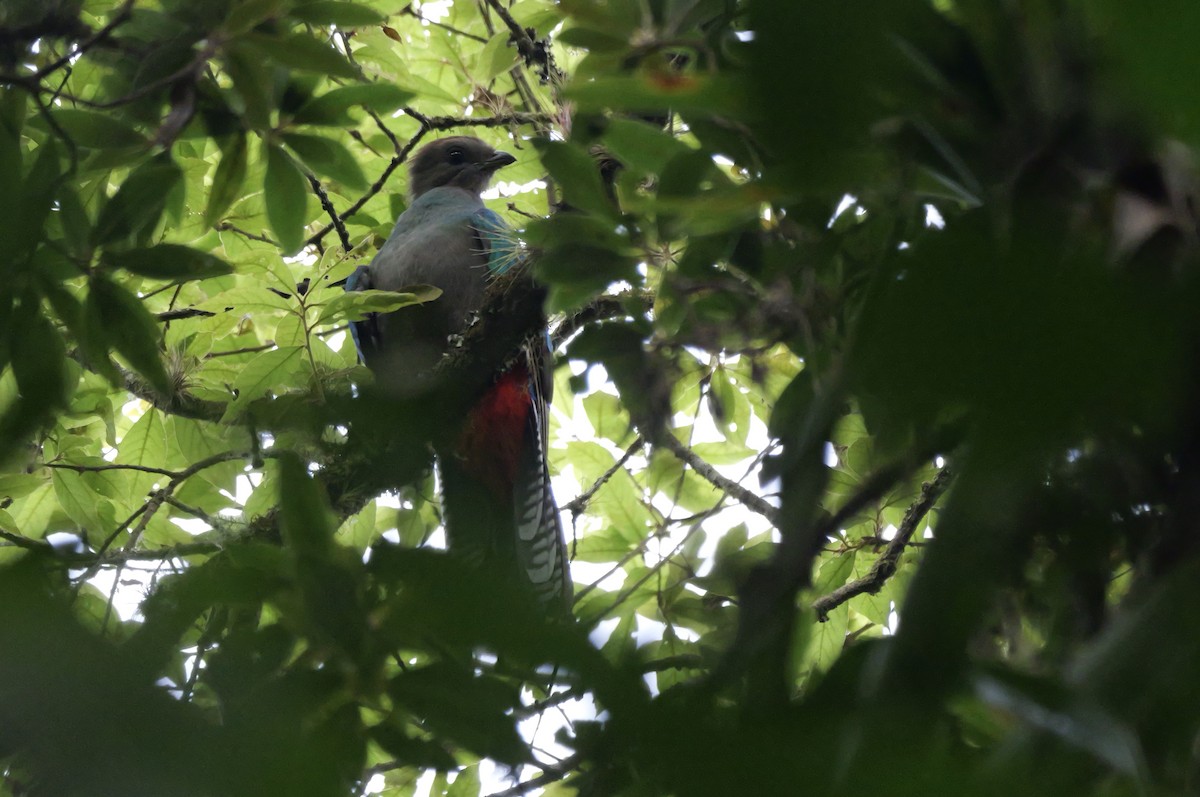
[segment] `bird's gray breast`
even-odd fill
[[[427,305],[406,308],[379,319],[380,335],[387,358],[407,373],[432,367],[445,350],[447,337],[462,331],[468,314],[480,308],[487,283],[487,258],[470,223],[470,214],[475,208],[471,205],[448,208],[424,207],[415,204],[399,220],[390,237],[369,266],[374,288],[397,291],[416,284],[434,285],[442,290],[442,296]]]

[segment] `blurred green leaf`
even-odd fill
[[[382,23],[387,17],[370,7],[362,4],[346,2],[334,2],[330,0],[323,0],[316,2],[302,2],[293,7],[288,13],[292,17],[306,23],[316,25],[333,25],[339,28],[349,28]]]
[[[295,254],[303,246],[308,192],[308,183],[289,155],[276,145],[266,145],[267,167],[264,187],[268,220],[286,254]]]
[[[331,76],[350,79],[358,77],[357,70],[342,54],[328,44],[303,33],[279,36],[262,33],[249,33],[242,38],[245,42],[282,66],[301,71],[323,73]]]
[[[316,323],[328,323],[344,315],[349,320],[362,320],[367,314],[392,312],[401,308],[431,301],[438,298],[443,292],[434,286],[411,286],[414,290],[406,292],[397,292],[377,290],[352,291],[336,296],[321,306],[321,310]]]
[[[96,274],[89,281],[90,289],[86,313],[93,319],[92,331],[101,333],[103,341],[120,353],[128,362],[148,383],[165,396],[171,395],[172,387],[164,366],[158,344],[158,327],[139,299],[111,280]]]
[[[511,34],[507,31],[502,31],[492,36],[484,46],[479,55],[479,66],[476,73],[476,79],[482,83],[486,83],[491,81],[514,65],[517,57],[509,42]]]
[[[578,209],[604,217],[612,217],[613,209],[606,195],[595,161],[579,147],[560,141],[536,141],[543,163],[561,186],[567,202]]]
[[[527,759],[527,753],[510,717],[505,714],[519,702],[517,693],[498,679],[474,676],[470,672],[449,664],[435,664],[399,674],[391,680],[388,692],[393,699],[419,716],[431,727],[474,752],[511,765],[522,763]]]
[[[221,259],[190,247],[173,244],[160,244],[149,248],[118,251],[105,251],[100,260],[108,268],[118,268],[149,278],[178,282],[212,278],[232,273],[232,267]]]
[[[222,148],[220,160],[214,170],[212,184],[204,212],[204,222],[206,226],[213,226],[240,195],[247,171],[247,142],[245,134],[239,134],[230,138]]]
[[[174,186],[184,178],[182,172],[172,160],[166,157],[149,160],[131,172],[112,197],[103,207],[93,231],[92,240],[94,245],[108,244],[138,233],[151,231],[157,224],[165,207],[168,195]]]
[[[284,133],[282,139],[299,157],[301,161],[315,171],[330,177],[351,188],[366,188],[367,180],[357,162],[346,148],[331,139],[318,136],[294,133]]]
[[[126,122],[112,115],[83,109],[58,109],[51,114],[55,124],[78,146],[94,149],[125,148],[146,146],[148,142],[138,131]],[[42,117],[33,117],[31,124],[48,131],[52,128]]]
[[[353,106],[360,106],[380,114],[389,114],[415,97],[413,93],[387,83],[371,83],[336,88],[308,101],[294,113],[292,119],[295,124],[336,125],[349,124],[351,119],[344,112]]]

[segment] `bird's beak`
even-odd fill
[[[490,173],[510,164],[516,162],[516,158],[507,152],[497,151],[490,157],[481,164],[484,171]]]

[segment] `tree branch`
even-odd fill
[[[710,465],[670,434],[663,434],[659,444],[668,449],[703,478],[752,511],[763,516],[778,528],[781,522],[781,514],[779,509],[769,504],[766,500],[719,473]]]
[[[561,780],[572,774],[585,759],[584,754],[578,753],[559,762],[555,765],[544,767],[542,773],[505,790],[492,793],[491,797],[516,797],[527,794],[531,791]]]
[[[197,317],[211,317],[217,315],[213,312],[194,308],[184,308],[180,309],[164,311],[156,314],[157,320],[165,322]]]
[[[108,23],[81,41],[73,48],[69,48],[66,54],[39,69],[32,76],[0,75],[0,83],[9,83],[27,85],[40,81],[59,69],[69,64],[99,42],[106,38],[118,27],[129,20],[136,0],[127,0],[122,6],[118,8]]]
[[[599,489],[613,477],[644,444],[644,439],[639,435],[620,458],[586,490],[578,496],[560,507],[560,511],[565,510],[570,512],[575,518],[586,508],[587,504]]]
[[[318,198],[322,207],[331,219],[331,224],[336,230],[344,251],[349,252],[353,247],[347,231],[344,225],[342,216],[340,217],[318,179],[311,173],[306,170],[305,174],[314,193]]]
[[[561,85],[565,79],[564,73],[556,66],[549,50],[544,42],[535,41],[532,36],[535,31],[531,28],[527,29],[522,27],[505,7],[497,0],[487,0],[487,4],[501,19],[509,30],[518,51],[528,65],[536,66],[543,81]]]
[[[952,478],[951,470],[944,466],[933,480],[924,484],[918,498],[909,506],[895,536],[886,546],[867,575],[847,583],[813,602],[812,606],[821,622],[827,620],[830,611],[856,596],[865,593],[876,594],[896,571],[900,557],[920,523],[946,489]]]

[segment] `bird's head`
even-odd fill
[[[416,153],[409,165],[410,190],[413,200],[430,189],[443,186],[456,186],[477,194],[485,189],[492,175],[497,169],[515,162],[515,158],[509,153],[498,151],[480,139],[469,136],[454,136],[437,140],[427,144]]]

